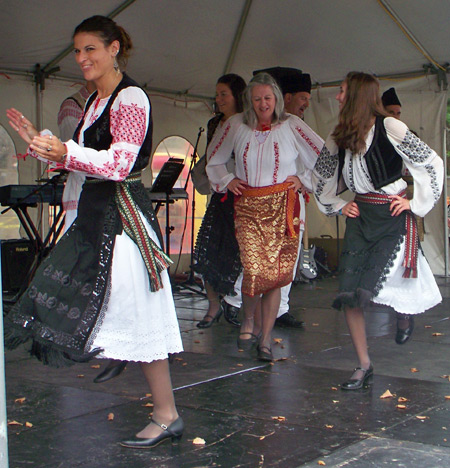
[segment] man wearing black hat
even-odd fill
[[[391,116],[399,120],[401,115],[401,104],[395,90],[396,89],[392,87],[383,93],[382,98],[382,102],[385,109]]]

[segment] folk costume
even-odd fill
[[[70,228],[38,268],[31,284],[12,309],[7,318],[6,345],[11,348],[29,339],[33,340],[32,353],[46,364],[59,366],[96,357],[146,362],[167,358],[168,354],[183,351],[167,270],[168,260],[160,248],[162,242],[160,230],[147,193],[140,180],[140,172],[149,162],[152,139],[152,124],[150,102],[144,91],[132,80],[125,75],[110,97],[100,100],[95,92],[89,99],[84,116],[76,132],[77,143],[72,140],[67,142],[66,170],[87,175],[79,201],[78,216]]]
[[[194,254],[194,270],[202,275],[204,281],[211,285],[212,289],[220,295],[233,295],[235,283],[242,269],[239,253],[239,247],[235,235],[234,212],[234,194],[225,189],[221,191],[213,191],[212,195],[197,236]],[[214,135],[222,126],[221,120],[224,114],[219,114],[208,121],[207,132],[207,147]]]
[[[409,315],[421,313],[439,303],[441,296],[433,275],[420,247],[415,219],[412,213],[423,216],[431,210],[440,197],[443,183],[443,161],[437,154],[409,130],[405,124],[392,117],[377,117],[374,125],[366,137],[366,150],[354,155],[350,150],[340,151],[330,134],[316,164],[313,176],[314,194],[320,210],[329,216],[337,215],[347,202],[338,195],[347,188],[356,194],[355,201],[358,205],[360,216],[347,219],[344,243],[339,265],[340,279],[339,293],[333,304],[336,309],[344,305],[364,308],[370,301],[392,307],[396,312]],[[389,195],[405,196],[406,183],[401,177],[403,163],[414,178],[414,196],[410,203],[411,211],[405,211],[395,217],[391,216]]]
[[[215,134],[207,150],[208,158],[207,172],[214,188],[219,191],[224,189],[235,176],[226,165],[233,151],[236,156],[236,177],[247,182],[250,188],[235,200],[235,215],[236,235],[239,245],[241,260],[244,270],[242,292],[250,296],[255,296],[286,285],[292,281],[297,254],[299,238],[299,203],[298,194],[293,192],[285,182],[288,176],[297,175],[306,188],[311,189],[310,176],[323,141],[299,118],[291,115],[284,121],[275,125],[265,131],[254,130],[244,123],[242,114],[237,114],[226,121],[221,131]]]

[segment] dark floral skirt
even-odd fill
[[[198,234],[194,252],[194,270],[202,275],[204,280],[220,295],[234,294],[234,285],[242,269],[239,253],[239,247],[235,236],[234,213],[234,195],[228,190],[227,194],[219,193],[214,193],[205,214]]]

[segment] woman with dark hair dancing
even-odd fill
[[[7,114],[11,125],[28,144],[32,155],[48,162],[58,163],[68,170],[86,175],[79,202],[77,218],[38,269],[30,285],[8,315],[6,344],[11,348],[32,339],[32,353],[45,364],[59,367],[95,357],[139,362],[150,388],[154,404],[153,419],[135,438],[122,442],[123,447],[150,448],[167,439],[180,439],[184,426],[175,406],[168,364],[168,354],[182,351],[182,344],[167,269],[169,260],[162,251],[161,233],[149,198],[140,179],[141,172],[149,162],[152,140],[152,119],[150,102],[145,92],[122,71],[132,45],[129,35],[111,19],[101,16],[94,16],[83,21],[75,30],[73,36],[75,56],[86,80],[93,81],[97,90],[89,99],[73,140],[63,143],[48,130],[39,134],[31,122],[16,109],[8,109]]]
[[[198,328],[208,328],[218,322],[223,312],[226,320],[234,325],[239,326],[238,318],[224,310],[219,297],[227,295],[234,292],[234,285],[241,270],[238,245],[235,237],[234,214],[234,196],[232,192],[228,192],[226,188],[222,190],[216,186],[212,186],[213,193],[198,234],[194,254],[194,270],[202,275],[204,282],[208,300],[208,311],[202,320],[196,324]],[[207,148],[216,131],[219,132],[231,116],[242,111],[242,95],[247,83],[237,74],[226,74],[219,78],[216,85],[216,106],[219,113],[208,122],[207,131]],[[229,169],[234,171],[234,155]]]
[[[339,265],[339,292],[333,304],[334,308],[343,308],[359,364],[349,380],[342,384],[342,390],[356,390],[366,385],[373,374],[373,368],[368,352],[365,326],[364,309],[372,302],[389,306],[397,312],[397,326],[396,343],[403,344],[410,338],[414,324],[414,316],[438,304],[442,299],[432,272],[420,248],[414,214],[422,216],[429,212],[439,199],[443,184],[443,162],[437,154],[409,130],[405,124],[387,114],[381,103],[378,80],[374,76],[358,72],[350,72],[342,83],[336,98],[340,104],[339,123],[328,138],[316,164],[313,176],[314,194],[321,211],[330,216],[341,214],[347,216],[344,243]],[[414,178],[414,196],[411,201],[406,198],[406,182],[401,178],[403,163]],[[355,194],[354,201],[347,202],[338,196],[347,188]]]

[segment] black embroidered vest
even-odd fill
[[[392,144],[388,139],[384,125],[384,117],[378,116],[376,118],[374,135],[372,143],[364,156],[373,185],[376,190],[397,180],[402,177],[402,158],[396,151]],[[336,194],[338,195],[348,189],[343,179],[342,173],[345,157],[345,150],[339,147],[338,185]]]
[[[111,146],[112,140],[112,136],[110,130],[110,109],[119,92],[124,89],[130,86],[140,87],[136,82],[124,74],[121,81],[112,94],[100,117],[87,129],[84,132],[84,146],[94,149],[98,151],[107,149]],[[150,107],[150,120],[147,132],[137,158],[133,167],[131,173],[144,169],[148,164],[150,158],[152,145],[152,122],[151,105]],[[74,136],[75,141],[78,141],[80,132],[84,122],[85,115],[97,96],[97,90],[90,97],[86,105],[85,113],[76,130]]]

